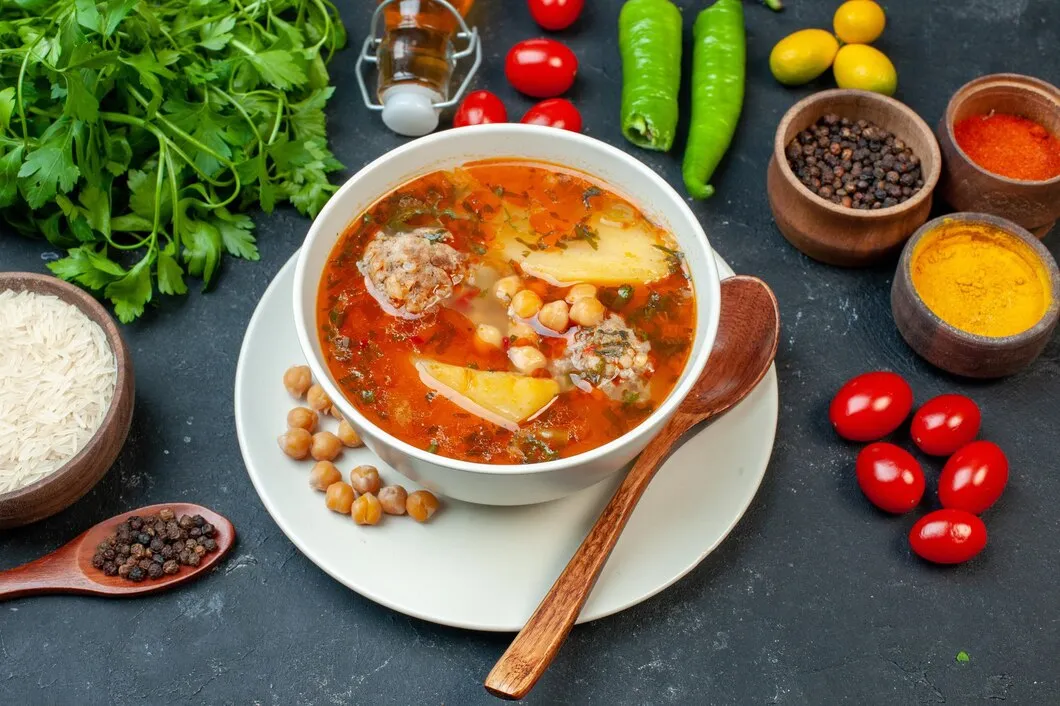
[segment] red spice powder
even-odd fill
[[[1060,141],[1039,124],[1029,119],[1015,115],[994,113],[987,115],[972,116],[959,121],[954,126],[954,134],[957,145],[979,166],[993,173],[1012,179],[1038,181],[1048,180],[1060,175]]]

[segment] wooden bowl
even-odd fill
[[[814,94],[796,104],[785,114],[776,131],[773,152],[767,171],[767,187],[770,205],[777,225],[784,237],[806,255],[828,264],[852,267],[865,266],[897,254],[905,240],[928,218],[932,203],[932,194],[941,172],[941,158],[938,145],[930,128],[912,109],[894,99],[872,92],[847,89],[833,89]],[[813,193],[800,182],[789,166],[785,149],[794,137],[827,113],[834,113],[851,120],[865,119],[891,132],[904,141],[920,159],[924,186],[908,200],[895,206],[876,210],[858,210],[835,204]]]
[[[1016,224],[993,215],[972,213],[957,213],[936,218],[922,226],[905,246],[892,287],[891,299],[893,316],[898,329],[909,345],[922,357],[937,367],[957,375],[975,378],[996,378],[1013,374],[1031,364],[1041,353],[1051,338],[1060,316],[1060,270],[1049,252],[1036,237]],[[1049,273],[1052,287],[1051,305],[1036,325],[1019,334],[1002,337],[986,337],[966,332],[943,321],[930,310],[914,288],[911,271],[914,249],[924,235],[948,221],[964,221],[991,225],[1024,241],[1039,257]]]
[[[68,507],[87,493],[101,479],[117,458],[130,429],[134,403],[134,378],[131,360],[125,343],[113,319],[100,303],[83,290],[49,275],[16,272],[0,273],[0,290],[28,291],[53,295],[79,309],[100,326],[114,355],[117,368],[116,386],[110,407],[99,429],[80,452],[57,470],[29,486],[0,495],[0,529],[25,525],[53,515]]]
[[[1005,218],[1043,238],[1060,216],[1060,175],[1046,181],[1025,181],[1012,179],[989,172],[976,164],[956,145],[952,125],[967,117],[995,112],[1015,114],[1034,120],[1049,130],[1053,135],[1060,136],[1060,89],[1042,80],[1017,74],[994,74],[975,79],[961,87],[953,96],[938,127],[938,137],[942,152],[944,167],[940,188],[940,195],[956,210],[986,213]]]

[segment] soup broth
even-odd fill
[[[494,464],[532,463],[570,456],[601,446],[635,428],[669,395],[687,363],[695,331],[695,299],[684,259],[670,234],[647,219],[634,205],[589,176],[543,163],[491,161],[430,173],[396,189],[358,216],[338,241],[325,266],[318,295],[317,327],[329,369],[345,396],[374,424],[411,445],[455,459]]]

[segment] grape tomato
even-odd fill
[[[982,513],[998,500],[1006,487],[1009,475],[1009,464],[1004,452],[994,443],[987,441],[977,441],[960,448],[945,464],[939,482],[939,499],[943,507],[961,510],[976,514]]]
[[[578,110],[571,102],[561,98],[554,98],[542,101],[530,108],[522,118],[521,123],[540,125],[559,128],[577,132],[582,132],[582,119]]]
[[[507,111],[502,101],[492,92],[485,90],[477,90],[468,94],[460,104],[453,118],[453,127],[484,124],[503,123],[508,121]]]
[[[578,66],[577,56],[566,46],[555,40],[544,38],[523,40],[514,45],[507,55],[505,65],[505,75],[512,86],[522,93],[533,97],[542,98],[556,97],[566,92],[574,82]]]
[[[916,412],[913,418],[910,432],[915,443],[923,452],[930,455],[947,456],[973,441],[979,432],[981,423],[981,412],[975,402],[966,396],[957,394],[944,394],[927,401]]]
[[[910,511],[918,505],[925,491],[926,483],[924,474],[919,464],[911,454],[896,445],[883,442],[877,442],[867,446],[859,453],[856,463],[856,475],[859,486],[868,499],[879,508],[889,513],[900,514]]]
[[[584,6],[584,0],[529,0],[528,3],[531,15],[537,24],[547,30],[556,31],[566,29],[578,18]]]
[[[954,509],[942,509],[930,513],[921,518],[913,527],[909,535],[910,546],[917,555],[930,562],[941,564],[956,564],[970,560],[982,551],[986,546],[988,537],[985,525],[979,517],[966,511]]]
[[[876,441],[896,430],[908,416],[913,404],[913,393],[907,382],[898,374],[891,372],[869,372],[853,378],[843,385],[831,402],[829,416],[836,431],[841,437],[851,441]]]

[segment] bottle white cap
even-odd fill
[[[384,124],[395,133],[406,136],[417,137],[429,134],[437,128],[439,121],[439,111],[434,108],[433,104],[442,100],[437,92],[427,87],[413,83],[403,83],[391,87],[380,97],[383,105],[382,116]]]

